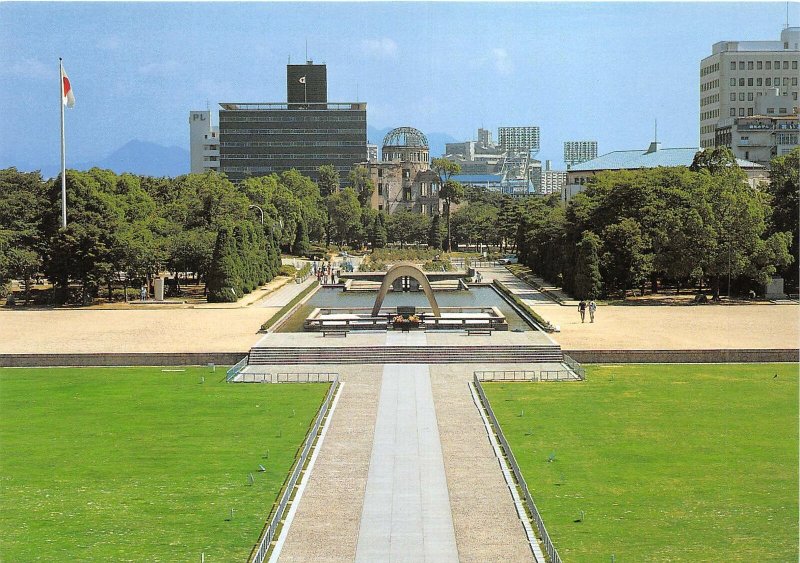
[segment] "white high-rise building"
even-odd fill
[[[499,145],[511,154],[531,154],[535,155],[540,150],[540,128],[536,126],[529,126],[525,127],[499,127],[498,132]]]
[[[564,143],[564,161],[568,169],[575,165],[597,158],[597,152],[598,148],[597,141],[568,141]]]
[[[775,115],[797,113],[800,69],[800,27],[787,27],[780,33],[780,41],[721,41],[712,45],[712,55],[703,59],[700,64],[700,148],[715,147],[715,133],[719,120],[756,115],[758,98],[771,95],[778,89],[779,103],[771,106]]]
[[[202,173],[208,170],[219,171],[219,127],[211,125],[211,113],[208,109],[203,111],[191,111],[189,119],[190,129],[190,173]]]

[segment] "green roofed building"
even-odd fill
[[[653,141],[646,150],[635,150],[613,151],[588,161],[576,165],[567,171],[567,183],[561,190],[561,199],[565,202],[582,190],[590,178],[602,171],[646,169],[660,167],[690,166],[699,148],[661,148],[661,143]],[[760,182],[768,182],[768,172],[766,168],[759,164],[741,159],[736,159],[738,165],[747,175],[749,183],[753,186]]]

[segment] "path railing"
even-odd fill
[[[287,507],[294,493],[294,489],[307,460],[311,450],[318,436],[320,429],[329,409],[333,398],[339,385],[338,375],[336,375],[320,408],[316,418],[306,437],[301,454],[297,459],[276,508],[267,522],[257,543],[253,550],[249,559],[249,563],[263,563],[268,555],[272,542],[279,528]]]
[[[250,371],[241,373],[239,378],[234,382],[248,383],[333,383],[338,377],[338,373],[312,372],[271,372]]]
[[[505,437],[489,402],[476,372],[474,376],[474,386],[487,413],[513,473],[514,477],[526,503],[532,519],[536,526],[540,540],[549,558],[552,563],[561,563],[561,559],[546,529],[538,509],[532,497],[512,451]]]
[[[570,365],[570,369],[553,369],[531,370],[516,370],[474,371],[474,377],[481,381],[524,381],[539,382],[562,381],[579,381],[583,379]]]
[[[247,366],[248,362],[249,356],[245,356],[238,362],[232,367],[227,370],[226,375],[226,382],[229,382],[235,379],[236,376]]]
[[[563,360],[566,365],[584,382],[586,378],[586,373],[584,368],[576,361],[568,355],[564,354],[563,356]]]

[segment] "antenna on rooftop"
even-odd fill
[[[655,119],[654,132],[654,142],[658,142],[657,135],[657,118]]]
[[[785,28],[786,30],[789,26],[789,3],[787,0],[786,7],[786,23]]]
[[[305,56],[307,62],[308,60],[308,42],[306,38],[305,43]]]

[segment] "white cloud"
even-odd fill
[[[389,38],[370,39],[366,39],[361,41],[362,50],[368,55],[379,57],[384,57],[393,58],[397,56],[398,51],[398,47],[395,41]]]
[[[497,72],[502,75],[508,75],[512,73],[514,69],[514,65],[505,49],[501,48],[493,48],[491,51],[491,62]]]
[[[138,72],[143,75],[164,77],[172,75],[176,71],[178,70],[179,66],[177,62],[173,60],[168,60],[170,61],[156,62],[143,65],[138,68]]]
[[[51,66],[46,65],[38,60],[30,58],[25,58],[16,61],[5,67],[2,74],[21,78],[36,79],[47,79],[55,76],[56,83],[58,80],[58,68],[56,62]]]

